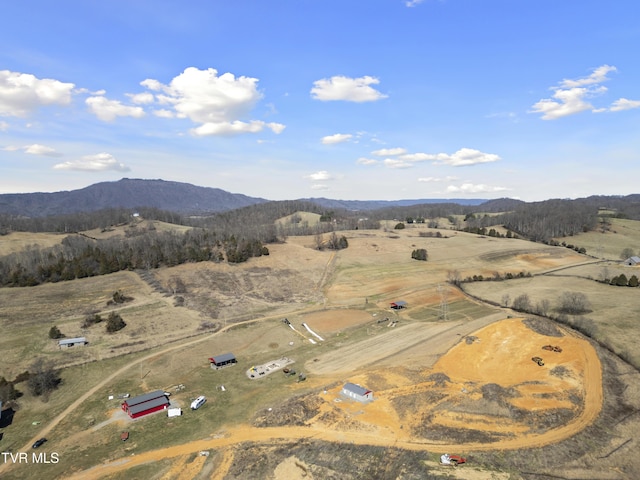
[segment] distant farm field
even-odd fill
[[[30,247],[46,248],[60,244],[66,235],[62,234],[48,233],[13,232],[9,234],[0,236],[0,256],[20,252]]]
[[[599,258],[613,260],[620,260],[622,251],[629,247],[636,255],[640,254],[640,245],[638,240],[640,237],[640,221],[611,218],[610,223],[606,230],[599,229],[596,231],[587,232],[573,237],[560,237],[555,240],[580,247],[584,247],[589,255]]]

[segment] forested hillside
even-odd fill
[[[134,212],[127,208],[109,208],[101,210],[31,218],[6,214],[0,216],[0,235],[16,231],[29,232],[59,232],[67,235],[60,244],[49,248],[30,247],[22,251],[0,258],[0,286],[25,286],[104,274],[121,270],[146,269],[175,265],[187,262],[212,261],[242,262],[252,257],[268,254],[268,244],[285,241],[289,235],[316,235],[343,230],[379,229],[381,220],[418,221],[432,227],[439,227],[439,219],[449,218],[448,227],[484,234],[494,226],[501,226],[519,237],[537,242],[554,243],[554,238],[571,236],[597,229],[605,229],[610,217],[640,219],[640,195],[625,197],[593,197],[575,200],[552,200],[530,203],[507,199],[493,200],[477,206],[451,203],[398,206],[368,211],[330,210],[309,201],[262,202],[229,211],[203,216],[187,216],[174,212],[151,207],[141,207]],[[93,229],[109,230],[117,226],[123,227],[124,235],[98,239],[83,233]],[[185,231],[157,231],[153,225],[154,221],[191,227]],[[310,225],[294,213],[303,211],[319,214],[320,222]],[[141,219],[151,223],[136,228]],[[290,218],[287,222],[275,222],[284,217]]]

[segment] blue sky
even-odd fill
[[[640,3],[635,0],[347,0],[119,1],[33,1],[4,4],[0,37],[0,193],[70,190],[122,178],[162,178],[275,200],[315,197],[342,199],[487,198],[513,197],[527,201],[640,193]]]

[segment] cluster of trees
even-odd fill
[[[323,235],[319,234],[315,234],[315,245],[318,250],[322,250],[326,248],[332,250],[339,250],[343,249],[348,248],[348,239],[344,236],[338,236],[335,232],[331,232],[331,233],[326,241]]]
[[[632,275],[629,279],[625,274],[621,274],[610,279],[605,279],[604,282],[616,286],[620,286],[637,287],[640,285],[640,281],[636,275]]]
[[[58,387],[61,382],[61,378],[51,362],[46,361],[42,358],[38,358],[29,369],[29,377],[27,382],[29,390],[33,396],[42,396],[46,401],[50,393]]]
[[[0,377],[0,400],[4,403],[8,403],[17,399],[22,396],[22,392],[16,389],[16,385],[26,381],[27,387],[32,395],[38,397],[43,397],[45,401],[48,399],[49,394],[59,386],[61,379],[58,372],[54,367],[53,363],[42,358],[38,358],[29,368],[29,370],[18,375],[14,380],[10,381],[3,377]]]
[[[503,274],[498,272],[494,272],[492,276],[488,276],[486,277],[480,274],[469,276],[464,279],[460,279],[459,283],[465,282],[467,283],[471,282],[484,281],[498,281],[509,280],[517,278],[524,278],[533,276],[530,272],[519,271],[521,272],[515,273],[507,272]]]
[[[427,261],[428,259],[428,253],[426,249],[422,248],[420,249],[415,249],[412,251],[411,258],[417,260],[423,261]]]
[[[420,231],[419,234],[420,237],[429,237],[442,238],[443,236],[441,232],[439,231],[434,232],[432,231]]]
[[[562,315],[581,315],[590,311],[590,303],[586,295],[580,292],[563,292],[557,305],[554,310]],[[532,313],[548,317],[552,309],[549,301],[545,299],[533,304],[528,294],[524,293],[514,298],[510,305],[510,299],[508,294],[503,295],[502,302],[504,306],[510,307],[514,310],[527,313]]]
[[[34,247],[0,258],[0,286],[32,286],[47,282],[55,282],[111,273],[123,270],[148,269],[164,266],[173,266],[189,262],[212,261],[219,262],[224,260],[226,252],[228,262],[242,262],[251,257],[268,254],[268,250],[257,239],[238,239],[234,236],[228,237],[220,237],[213,231],[202,229],[193,229],[184,233],[172,232],[149,232],[143,236],[128,238],[116,237],[103,240],[95,240],[79,235],[72,235],[65,237],[61,244],[48,248]]]
[[[113,333],[118,331],[122,329],[126,326],[126,322],[122,319],[121,315],[115,312],[111,312],[108,316],[106,321],[106,325],[105,329],[107,333]],[[95,325],[103,322],[104,320],[101,315],[96,313],[87,316],[81,325],[81,329],[87,329]]]
[[[474,227],[468,226],[461,229],[463,231],[480,235],[498,238],[518,238],[511,230],[507,230],[506,235],[499,232],[494,228],[478,227]]]
[[[582,254],[586,254],[587,251],[586,248],[576,246],[570,243],[566,243],[565,241],[561,242],[559,242],[553,239],[550,239],[543,242],[544,243],[553,246],[561,246],[575,251]]]

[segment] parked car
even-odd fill
[[[202,406],[206,401],[206,397],[204,396],[198,396],[191,404],[191,408],[192,410],[196,410]]]
[[[47,440],[46,438],[42,438],[38,440],[32,445],[33,450],[34,449],[38,448],[44,444]]]

